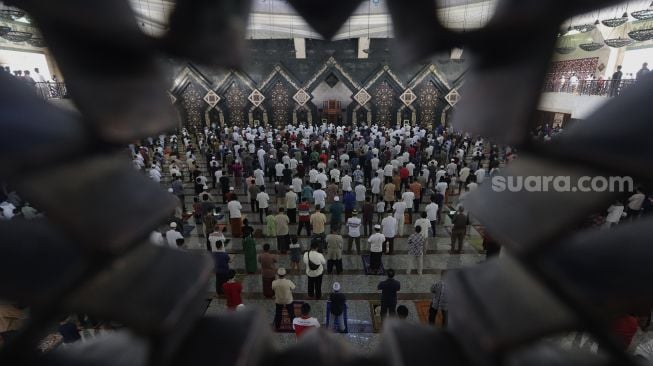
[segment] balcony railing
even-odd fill
[[[37,94],[45,99],[60,99],[68,97],[66,86],[63,82],[36,82],[35,85],[35,90]]]
[[[580,80],[577,82],[572,82],[568,80],[563,83],[562,81],[547,81],[544,86],[543,92],[563,93],[568,93],[578,95],[588,95],[613,97],[618,95],[636,82],[634,79],[624,79],[620,80]]]

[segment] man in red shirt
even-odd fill
[[[230,280],[223,284],[223,290],[226,297],[227,303],[227,308],[230,310],[235,310],[238,305],[242,304],[241,294],[242,292],[242,287],[241,283],[235,281],[235,277],[236,273],[234,270],[230,270],[228,275]]]
[[[318,320],[314,317],[310,317],[310,312],[311,308],[308,303],[304,303],[301,307],[301,317],[293,319],[292,325],[298,339],[303,333],[312,328],[319,328],[320,324]]]
[[[407,163],[404,163],[402,167],[400,168],[399,173],[401,180],[401,185],[400,190],[403,189],[408,189],[409,171],[407,168]]]
[[[298,214],[298,223],[297,236],[300,236],[302,228],[306,228],[307,235],[311,237],[310,213],[310,206],[306,198],[304,198],[301,203],[297,206]]]

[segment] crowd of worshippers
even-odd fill
[[[359,253],[361,236],[370,236],[378,230],[384,235],[388,254],[393,254],[393,237],[404,236],[406,222],[428,221],[421,232],[424,237],[434,237],[450,194],[464,194],[475,189],[487,177],[498,173],[502,151],[493,145],[486,156],[483,140],[439,130],[429,134],[423,129],[406,127],[393,129],[377,127],[347,129],[324,124],[319,127],[290,127],[282,131],[261,128],[253,128],[213,131],[209,128],[191,133],[183,129],[179,135],[161,136],[157,140],[151,139],[141,146],[131,146],[134,168],[145,170],[154,181],[161,182],[165,163],[171,178],[169,191],[179,197],[180,203],[173,222],[176,230],[185,238],[196,225],[204,226],[199,234],[207,238],[207,249],[211,249],[208,238],[214,229],[213,221],[227,214],[232,237],[243,236],[242,204],[238,199],[237,191],[245,194],[252,213],[249,222],[257,219],[264,226],[262,235],[277,238],[277,251],[288,253],[290,242],[289,224],[297,224],[297,235],[320,237],[326,244],[327,222],[331,231],[348,233],[350,249],[354,242]],[[184,181],[192,182],[194,190],[192,207],[186,208]],[[200,167],[198,156],[206,162],[206,170]],[[191,216],[195,218],[194,225],[189,224]]]

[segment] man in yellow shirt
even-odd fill
[[[325,215],[321,211],[321,207],[316,205],[316,212],[312,214],[310,218],[310,222],[312,227],[313,234],[316,236],[320,236],[324,237],[325,233],[325,225],[327,220]]]

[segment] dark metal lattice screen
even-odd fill
[[[31,306],[32,320],[0,354],[1,365],[96,365],[100,364],[163,365],[221,364],[251,366],[269,364],[411,365],[426,364],[457,365],[634,364],[609,337],[604,319],[616,313],[653,305],[652,292],[643,290],[653,277],[650,220],[641,220],[607,232],[575,232],[576,223],[588,213],[613,199],[612,194],[548,193],[498,193],[484,188],[468,198],[474,213],[513,255],[450,274],[452,316],[450,330],[439,331],[406,325],[389,324],[377,353],[366,358],[348,353],[338,341],[324,333],[316,333],[282,353],[271,348],[265,320],[252,314],[202,318],[204,289],[212,268],[209,257],[143,245],[147,235],[175,207],[168,195],[132,169],[116,152],[131,141],[174,129],[175,125],[156,57],[175,56],[206,64],[236,67],[243,61],[241,50],[250,4],[241,0],[179,0],[167,34],[159,40],[143,35],[126,0],[13,0],[6,2],[26,11],[38,27],[63,73],[80,114],[69,113],[45,103],[8,76],[0,75],[1,177],[20,189],[27,199],[45,210],[51,221],[35,223],[0,222],[0,297]],[[528,141],[528,122],[534,111],[561,22],[571,16],[613,4],[615,0],[501,0],[491,21],[483,28],[460,33],[445,28],[437,19],[435,0],[387,0],[397,41],[397,55],[410,64],[436,52],[462,46],[476,61],[465,87],[465,98],[456,106],[455,127],[521,148],[521,157],[505,174],[589,175],[626,174],[650,183],[652,155],[647,143],[653,128],[649,120],[653,81],[650,76],[607,104],[584,123],[575,126],[554,143],[542,147]],[[32,347],[59,313],[84,312],[123,323],[132,333],[115,335],[111,341],[88,345],[84,352],[63,351],[36,357]],[[327,39],[339,29],[362,0],[288,0],[308,22]],[[558,330],[588,329],[607,352],[606,357],[560,350],[544,346],[524,347]]]

